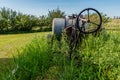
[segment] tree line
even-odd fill
[[[120,19],[120,16],[114,16],[113,20],[114,19]]]
[[[24,13],[18,12],[16,11],[8,8],[2,7],[4,8],[0,8],[0,33],[16,33],[27,32],[42,31],[51,31],[52,29],[52,22],[53,18],[60,18],[65,17],[65,12],[62,11],[58,8],[50,11],[49,10],[47,15],[43,15],[38,17],[34,15],[22,14]],[[103,23],[105,23],[109,21],[109,19],[106,14],[102,14],[104,13],[100,14],[102,15]]]
[[[15,11],[11,9],[3,7],[3,8],[0,9],[0,33],[8,33],[13,32],[11,33],[20,32],[25,32],[40,31],[49,31],[53,28],[51,28],[52,23],[52,19],[56,17],[64,17],[65,13],[60,10],[59,9],[59,8],[52,10],[47,13],[49,14],[45,16],[45,15],[40,16],[38,17],[34,15],[23,14],[23,13]]]

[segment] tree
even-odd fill
[[[52,10],[48,12],[48,18],[47,18],[49,25],[47,26],[52,26],[52,20],[55,18],[63,18],[65,16],[65,12],[63,12],[58,8],[53,10]]]
[[[4,7],[0,9],[0,33],[3,32],[9,31],[10,23],[10,9],[7,9]]]
[[[105,14],[101,13],[102,17],[103,24],[105,24],[111,21],[111,18],[106,15],[108,14]]]
[[[33,15],[22,14],[22,13],[14,11],[11,9],[3,7],[3,8],[0,9],[0,33],[7,32],[11,32],[9,31],[15,32],[20,31],[18,32],[23,31],[30,31],[33,29],[31,28],[37,25],[38,18]]]

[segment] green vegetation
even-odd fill
[[[20,12],[17,12],[11,9],[3,7],[4,8],[0,8],[0,33],[14,33],[29,32],[44,31],[51,31],[52,27],[51,29],[52,21],[52,19],[56,17],[64,17],[64,12],[63,12],[58,8],[48,12],[48,15],[45,16],[45,15],[37,17],[34,15],[30,15],[24,14]]]
[[[120,32],[114,31],[106,31],[108,32],[103,32],[99,37],[95,37],[92,35],[90,35],[83,39],[82,42],[81,46],[77,47],[77,50],[74,50],[72,56],[72,60],[70,61],[69,57],[69,53],[70,51],[68,42],[65,37],[64,34],[61,41],[54,39],[52,46],[51,43],[51,39],[45,39],[47,38],[43,36],[49,33],[48,32],[44,33],[36,33],[16,34],[0,35],[0,80],[120,80]],[[47,31],[51,30],[52,20],[53,18],[58,17],[64,17],[65,13],[58,9],[53,10],[49,12],[47,16],[42,15],[44,16],[37,17],[33,15],[22,14],[22,13],[14,11],[10,9],[5,8],[1,8],[0,13],[0,33],[13,33],[39,31]],[[117,20],[110,20],[107,16],[102,14],[103,19],[103,23],[104,23],[102,27],[104,27],[107,29],[119,28],[119,21]],[[42,35],[43,37],[40,36]]]
[[[29,43],[35,36],[40,35],[38,36],[43,36],[49,33],[50,32],[43,32],[39,33],[34,33],[20,34],[12,34],[4,35],[0,35],[0,58],[9,58],[13,56],[13,54],[16,55],[14,54],[18,51],[16,50],[21,50],[21,46],[22,47]]]
[[[120,32],[104,32],[103,34],[98,37],[95,37],[91,35],[84,39],[83,40],[81,47],[77,47],[79,48],[73,52],[72,56],[72,60],[70,62],[69,55],[69,47],[65,37],[64,36],[60,42],[54,39],[54,42],[51,49],[50,41],[42,38],[41,39],[38,37],[34,38],[31,43],[30,43],[24,48],[22,52],[19,53],[20,55],[16,57],[15,56],[13,62],[12,60],[13,66],[9,68],[8,68],[7,72],[3,73],[1,78],[4,80],[8,79],[13,80],[47,80],[45,79],[52,80],[119,80],[120,78],[120,53],[119,55],[120,49],[120,36],[118,33]]]

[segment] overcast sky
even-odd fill
[[[111,17],[116,16],[120,16],[120,0],[0,0],[0,7],[5,7],[10,8],[14,10],[19,11],[23,13],[36,15],[38,16],[42,15],[46,15],[48,12],[48,10],[52,10],[57,8],[58,7],[61,9],[59,10],[66,11],[64,12],[68,15],[74,13],[78,13],[85,8],[91,7],[96,9],[101,12],[105,13],[109,16]]]

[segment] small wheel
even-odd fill
[[[77,18],[77,27],[79,30],[81,32],[85,34],[94,33],[92,32],[97,32],[100,28],[102,24],[102,17],[100,13],[95,9],[91,8],[87,8],[83,10],[79,13],[79,14]],[[81,27],[81,22],[80,24],[81,20],[82,21],[82,25]],[[83,20],[85,21],[83,21],[82,20]]]
[[[63,28],[64,30],[65,24],[65,19],[63,18],[55,18],[53,19],[52,28],[52,34],[54,35],[55,34],[58,38],[61,37],[62,33]]]

